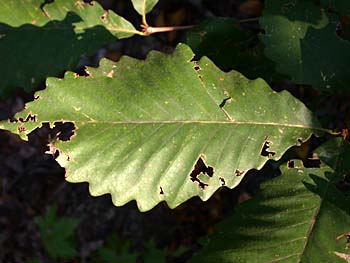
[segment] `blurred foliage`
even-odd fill
[[[112,234],[108,236],[105,243],[103,247],[98,248],[94,255],[92,257],[93,262],[100,263],[118,262],[129,263],[133,263],[137,261],[138,254],[130,251],[130,243],[126,241],[122,241],[116,233],[112,233]]]
[[[57,217],[57,207],[55,206],[50,207],[45,215],[41,217],[38,217],[36,221],[38,225],[43,243],[47,251],[51,258],[56,259],[67,259],[78,255],[74,241],[74,232],[79,223],[79,220],[70,218],[62,217]]]

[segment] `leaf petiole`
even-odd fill
[[[144,34],[145,35],[150,35],[156,33],[164,32],[168,32],[178,30],[183,30],[191,28],[195,27],[193,26],[195,25],[182,26],[178,26],[160,27],[154,27],[143,24],[142,26],[141,24],[142,30],[142,31]]]

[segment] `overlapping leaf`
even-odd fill
[[[65,70],[73,70],[76,66],[82,54],[89,54],[102,45],[117,38],[130,37],[137,32],[129,22],[112,12],[105,12],[98,3],[87,4],[82,1],[58,0],[50,4],[42,5],[42,1],[34,0],[11,1],[0,1],[0,56],[1,60],[0,69],[4,77],[0,79],[0,98],[8,96],[15,87],[20,87],[32,92],[47,76],[54,76],[60,74]]]
[[[62,152],[58,160],[67,170],[67,180],[71,182],[89,182],[92,196],[111,193],[114,204],[120,206],[135,198],[140,209],[144,211],[150,209],[161,201],[166,201],[170,207],[175,207],[190,198],[197,195],[205,201],[222,185],[233,187],[237,185],[247,171],[252,168],[260,168],[269,157],[277,159],[292,145],[299,139],[305,140],[313,132],[319,131],[319,126],[306,107],[287,92],[276,93],[261,79],[249,80],[237,72],[223,73],[205,56],[199,63],[191,61],[194,55],[186,45],[179,45],[173,55],[166,55],[156,52],[151,53],[145,62],[126,57],[116,64],[103,60],[99,69],[89,69],[90,77],[78,77],[71,73],[67,73],[64,79],[51,78],[47,80],[47,90],[39,92],[37,100],[27,105],[27,110],[16,117],[26,119],[28,114],[35,115],[38,122],[19,123],[12,129],[28,132],[42,122],[70,121],[76,125],[76,135],[68,142],[60,143],[56,145]],[[4,128],[12,124],[3,124]]]
[[[302,84],[309,84],[317,89],[335,92],[349,90],[350,79],[347,68],[347,64],[350,58],[350,43],[342,39],[336,35],[336,21],[332,18],[330,23],[327,16],[320,6],[316,6],[312,1],[296,1],[292,2],[285,0],[267,1],[264,13],[260,20],[260,24],[265,29],[265,34],[261,35],[261,39],[265,45],[265,54],[270,58],[277,63],[277,70],[281,73],[288,75],[296,82]]]
[[[196,55],[195,59],[199,59],[203,56],[207,56],[218,66],[224,70],[234,69],[240,72],[248,78],[255,78],[260,77],[269,82],[278,80],[282,77],[274,71],[275,64],[264,55],[264,48],[261,42],[258,41],[256,34],[247,30],[243,30],[240,26],[239,22],[235,19],[229,18],[212,18],[203,22],[187,34],[187,43],[192,49]]]
[[[339,148],[340,140],[330,142],[319,150],[321,158],[327,162],[331,167],[323,163],[321,168],[304,168],[284,169],[282,176],[269,181],[264,184],[261,195],[239,206],[233,215],[219,224],[217,233],[207,238],[203,250],[194,257],[192,262],[228,263],[236,262],[344,262],[343,256],[347,254],[346,247],[346,234],[350,229],[350,195],[339,191],[334,185],[340,175],[338,169],[344,164],[349,163],[350,155],[343,156],[343,161],[339,156]]]

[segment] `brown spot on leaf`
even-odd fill
[[[18,132],[20,132],[21,133],[26,131],[25,127],[22,125],[21,124],[18,128]]]
[[[102,21],[105,21],[108,15],[107,11],[106,13],[105,13],[100,17]]]
[[[160,194],[163,195],[164,193],[164,192],[161,186],[160,187]]]
[[[226,184],[225,179],[221,177],[219,177],[219,179],[221,183],[222,186],[225,186]]]
[[[242,176],[244,173],[244,171],[239,171],[237,168],[235,171],[235,176]]]

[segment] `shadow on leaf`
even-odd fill
[[[25,91],[30,92],[37,90],[38,85],[43,83],[46,77],[51,76],[59,76],[66,70],[74,70],[81,56],[92,52],[102,45],[116,38],[107,30],[101,26],[97,26],[86,29],[79,29],[83,32],[76,33],[77,30],[74,24],[83,20],[78,15],[72,12],[68,12],[64,20],[60,21],[50,21],[43,28],[28,24],[18,27],[12,27],[6,24],[0,23],[0,56],[3,62],[0,67],[1,72],[7,78],[1,78],[0,83],[0,98],[6,98],[18,87],[23,88]]]

